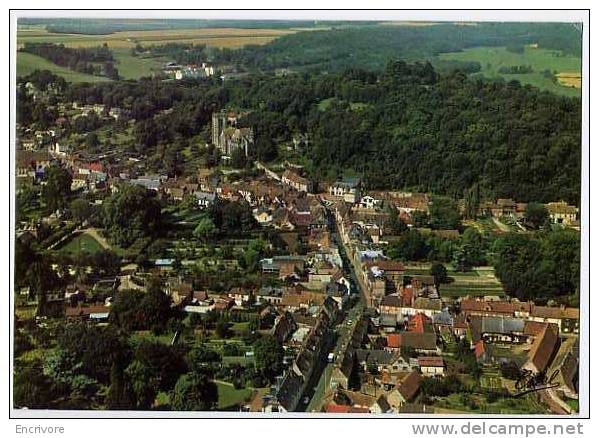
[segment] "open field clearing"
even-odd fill
[[[17,35],[17,43],[18,47],[27,42],[49,43],[62,44],[69,47],[94,47],[105,43],[111,48],[132,48],[138,43],[143,45],[172,43],[173,42],[203,44],[216,47],[236,48],[252,44],[266,44],[278,37],[297,32],[293,30],[273,29],[210,28],[198,29],[161,30],[145,31],[129,31],[117,32],[105,35],[64,34],[60,33],[50,33],[44,29],[18,30]]]
[[[580,73],[574,72],[563,72],[556,75],[558,82],[564,86],[569,87],[580,89],[582,84],[582,78]]]
[[[235,389],[232,384],[227,384],[223,382],[217,382],[218,394],[218,408],[222,410],[241,404],[250,400],[252,395],[252,390],[247,388],[239,389]]]
[[[554,82],[551,77],[544,74],[545,70],[558,74],[562,72],[568,72],[569,76],[573,72],[580,72],[581,66],[581,58],[569,55],[565,55],[558,51],[544,49],[532,47],[525,47],[523,53],[514,53],[509,51],[504,47],[476,47],[459,52],[445,53],[438,55],[441,60],[478,61],[481,66],[481,73],[476,73],[491,78],[502,78],[506,80],[517,80],[525,84],[529,84],[541,89],[568,96],[580,96],[580,90]],[[518,74],[511,74],[499,73],[500,67],[529,66],[534,70],[530,73]]]
[[[91,254],[102,251],[103,247],[95,238],[90,235],[86,233],[80,233],[71,239],[63,246],[58,250],[64,253],[76,254],[83,253],[87,253]]]

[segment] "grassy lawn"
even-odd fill
[[[502,78],[506,80],[517,80],[522,83],[530,85],[559,94],[570,96],[580,96],[580,89],[564,86],[554,82],[549,78],[543,75],[543,70],[559,73],[581,73],[581,58],[569,55],[564,55],[558,51],[529,47],[525,47],[524,52],[520,54],[508,51],[503,47],[476,47],[457,52],[439,54],[439,59],[444,60],[477,61],[481,66],[481,72],[477,73],[489,78]],[[534,72],[523,74],[503,74],[498,72],[501,67],[519,66],[520,65],[530,65]]]
[[[223,383],[217,382],[218,394],[218,410],[225,410],[231,408],[235,406],[243,403],[249,400],[252,394],[252,390],[246,388],[242,389],[235,389],[232,385],[228,385]]]
[[[109,81],[109,79],[105,77],[90,75],[77,72],[68,69],[57,65],[39,56],[28,53],[23,53],[19,52],[17,55],[17,76],[25,76],[36,70],[48,70],[55,74],[63,77],[67,82],[102,82]]]
[[[64,245],[60,247],[59,251],[65,253],[75,254],[84,253],[89,253],[91,254],[99,252],[103,250],[102,245],[98,241],[88,234],[83,233],[79,233],[74,237],[66,242]]]

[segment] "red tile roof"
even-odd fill
[[[444,367],[445,365],[444,360],[442,357],[436,356],[428,356],[426,357],[418,357],[418,365],[421,367]]]

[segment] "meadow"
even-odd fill
[[[569,76],[574,75],[580,75],[581,67],[581,57],[565,55],[558,51],[526,46],[523,53],[516,53],[509,51],[504,47],[477,47],[464,50],[460,52],[443,53],[438,56],[440,60],[477,61],[481,66],[481,72],[475,74],[490,78],[502,78],[506,80],[517,80],[524,84],[529,84],[533,86],[559,94],[569,96],[580,96],[580,89],[570,86],[561,85],[560,81],[554,82],[551,77],[545,76],[543,71],[547,70],[556,75],[565,73]],[[511,74],[499,73],[499,69],[503,67],[521,66],[522,65],[531,66],[533,70],[531,73],[519,74]]]
[[[57,65],[41,57],[28,53],[19,52],[17,55],[17,76],[26,76],[36,70],[48,70],[64,78],[69,82],[101,82],[110,81],[106,77],[90,75],[74,71]]]

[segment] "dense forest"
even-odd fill
[[[112,53],[106,44],[92,48],[74,48],[66,47],[62,44],[44,43],[25,43],[20,51],[36,55],[48,60],[60,66],[65,67],[78,72],[94,75],[105,76],[111,79],[119,79],[118,71],[114,66],[114,59]]]
[[[270,70],[277,68],[338,71],[347,68],[358,67],[368,69],[382,69],[390,59],[402,59],[412,61],[430,59],[439,53],[459,51],[470,47],[487,46],[521,46],[535,43],[541,48],[558,50],[579,56],[581,52],[581,29],[572,24],[542,23],[477,23],[470,25],[448,24],[435,24],[426,26],[379,25],[342,27],[324,31],[303,32],[283,36],[264,46],[247,46],[238,50],[225,49],[215,50],[210,61],[231,63],[249,70]]]
[[[254,75],[242,79],[222,82],[216,79],[183,81],[178,83],[149,80],[100,84],[80,84],[70,86],[66,93],[68,100],[125,108],[136,121],[136,147],[151,156],[159,151],[163,155],[181,140],[188,140],[208,128],[212,112],[224,107],[244,109],[250,111],[241,123],[254,126],[261,152],[269,159],[276,158],[276,144],[290,140],[295,133],[308,133],[312,140],[303,152],[310,176],[323,180],[333,180],[349,170],[363,176],[366,187],[375,189],[408,188],[460,197],[473,186],[477,186],[483,198],[510,197],[523,202],[531,201],[546,202],[563,199],[578,206],[580,193],[580,131],[581,111],[579,99],[562,97],[511,81],[491,81],[467,78],[461,71],[442,76],[429,64],[413,64],[397,61],[389,64],[382,73],[351,69],[339,74],[308,74],[279,77],[272,75]],[[172,107],[171,113],[160,112]]]

